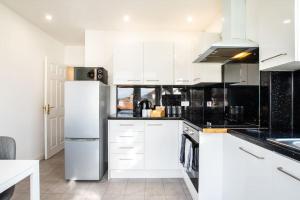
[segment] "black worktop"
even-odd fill
[[[300,149],[298,150],[294,148],[289,147],[280,145],[268,140],[268,139],[289,138],[300,138],[300,132],[288,131],[279,131],[264,129],[231,129],[229,132],[230,134],[262,147],[267,149],[281,154],[296,160],[300,161]]]
[[[143,117],[135,116],[128,114],[123,114],[117,115],[119,114],[113,114],[108,117],[108,120],[183,120],[183,117],[154,117],[156,118],[152,117]]]
[[[153,118],[145,117],[134,116],[131,114],[113,114],[108,117],[109,120],[183,120],[195,126],[200,130],[204,128],[222,128],[237,129],[254,128],[258,128],[258,125],[256,125],[248,123],[235,122],[227,120],[212,120],[204,122],[202,121],[204,120],[198,120],[202,118],[197,114],[184,114],[181,116],[174,117],[170,116]]]

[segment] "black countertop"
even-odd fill
[[[131,114],[114,114],[109,116],[108,119],[111,120],[183,120],[195,126],[200,130],[204,128],[224,128],[235,129],[254,128],[258,128],[258,125],[251,124],[249,123],[245,123],[235,122],[227,120],[212,120],[204,122],[201,119],[202,117],[195,113],[196,114],[192,114],[188,113],[190,114],[183,114],[182,116],[178,117],[170,117],[152,118],[138,117],[134,116]]]
[[[181,117],[158,117],[154,118],[146,117],[137,117],[132,115],[126,114],[119,114],[121,115],[113,114],[115,115],[110,115],[108,118],[108,120],[183,120],[183,118]]]
[[[262,147],[281,154],[296,160],[300,161],[300,148],[299,150],[285,146],[280,145],[270,141],[267,139],[288,138],[300,138],[300,132],[286,131],[274,131],[266,129],[259,129],[257,125],[246,123],[239,123],[227,120],[212,120],[205,123],[198,119],[202,117],[196,114],[192,114],[184,115],[180,117],[173,117],[151,118],[135,117],[131,115],[124,114],[120,115],[112,115],[107,118],[110,120],[183,120],[191,125],[196,129],[201,130],[204,128],[225,128],[230,129],[229,134],[233,135]]]
[[[294,148],[286,146],[281,145],[270,141],[270,139],[287,138],[300,138],[300,132],[286,131],[278,131],[263,129],[231,129],[229,132],[230,134],[250,142],[262,147],[281,154],[294,159],[300,161],[300,149],[298,150]]]

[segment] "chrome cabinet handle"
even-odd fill
[[[189,80],[176,80],[176,82],[189,82]]]
[[[145,81],[152,82],[158,82],[160,80],[147,80]]]
[[[239,147],[240,150],[258,159],[263,160],[264,158],[265,157],[258,156],[246,150],[242,147]]]
[[[140,82],[142,80],[126,80],[129,82]]]
[[[120,149],[134,149],[134,147],[120,147]]]
[[[135,136],[120,136],[118,137],[125,138],[133,138]]]
[[[274,56],[267,58],[263,60],[261,60],[262,63],[275,58],[282,56],[286,56],[288,54],[286,53],[280,53],[282,54],[278,54]]]
[[[118,160],[125,161],[134,160],[132,159],[120,159]]]
[[[162,126],[162,124],[146,124],[149,126]]]
[[[284,170],[283,167],[278,167],[277,170],[283,173],[284,174],[285,174],[294,179],[300,182],[300,178]]]
[[[120,124],[120,126],[134,126],[134,124]]]

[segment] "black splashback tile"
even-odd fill
[[[294,118],[293,116],[294,123],[293,121],[294,126],[294,130],[296,131],[300,131],[300,70],[294,72],[294,95],[293,110]]]
[[[270,83],[271,72],[267,72],[263,71],[260,74],[260,97],[260,124],[261,128],[270,128],[270,98],[271,92],[270,94],[271,81]]]
[[[292,121],[293,117],[292,112],[292,72],[272,72],[271,79],[271,128],[274,130],[290,130],[293,128],[292,125]]]

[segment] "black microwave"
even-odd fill
[[[106,84],[108,83],[108,73],[106,69],[102,67],[73,67],[68,69],[69,73],[70,71],[68,79],[73,80],[91,81],[92,80],[96,81],[100,81]]]

